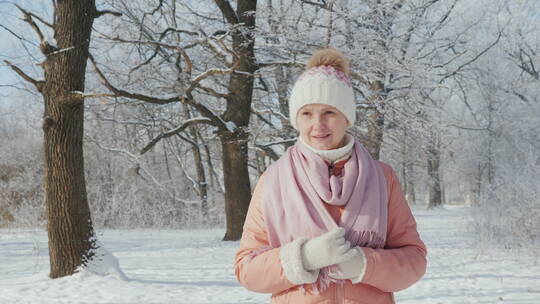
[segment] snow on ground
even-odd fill
[[[221,242],[224,230],[124,230],[120,231],[108,230],[99,233],[99,240],[118,258],[121,267],[130,280],[125,281],[115,275],[99,276],[87,272],[79,273],[69,277],[53,280],[48,278],[49,267],[46,232],[40,231],[4,230],[0,230],[0,303],[159,303],[269,303],[269,296],[248,291],[236,282],[232,265],[238,242]],[[462,303],[508,303],[533,304],[540,303],[540,267],[529,252],[503,251],[494,248],[479,250],[474,244],[474,238],[467,233],[468,211],[466,207],[448,207],[431,211],[415,209],[420,233],[429,248],[428,271],[422,280],[412,287],[395,295],[398,303],[427,303],[431,304]]]

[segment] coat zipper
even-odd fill
[[[336,295],[336,302],[334,303],[339,304],[344,303],[343,294],[343,285],[345,284],[337,283]]]

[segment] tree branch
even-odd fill
[[[164,0],[159,0],[159,3],[158,6],[149,14],[152,15],[154,14],[163,7]]]
[[[118,17],[122,16],[122,13],[114,11],[108,10],[103,10],[101,11],[96,11],[95,18],[98,18],[103,16],[107,14],[110,14],[115,16]]]
[[[278,66],[285,67],[295,67],[304,68],[305,66],[306,65],[301,63],[295,62],[267,62],[265,63],[258,63],[259,68],[272,67],[280,67]]]
[[[233,57],[235,61],[240,60],[238,56],[234,51],[227,47],[225,43],[223,41],[227,36],[229,33],[228,31],[227,33],[219,37],[210,37],[210,40],[212,40],[216,41],[218,45],[228,53],[233,56]],[[209,45],[211,45],[210,42]]]
[[[115,97],[125,97],[133,99],[160,105],[176,102],[180,102],[189,104],[197,110],[204,116],[210,119],[218,129],[219,132],[225,132],[230,131],[226,124],[221,117],[214,113],[207,107],[195,101],[191,94],[191,90],[195,89],[196,83],[192,82],[192,84],[186,93],[187,97],[181,95],[163,99],[164,98],[159,98],[142,94],[132,93],[117,88],[111,84],[104,74],[98,67],[93,56],[89,53],[89,58],[103,85],[113,92]],[[200,75],[200,80],[204,79]]]
[[[324,9],[329,10],[333,9],[328,4],[324,3],[319,3],[307,0],[302,0],[299,2],[306,4],[318,7]]]
[[[290,138],[288,139],[278,140],[278,141],[262,144],[258,144],[258,146],[265,147],[269,147],[275,145],[286,144],[293,143],[297,141],[297,138]]]
[[[186,63],[186,72],[191,73],[193,67],[193,63],[187,53],[182,47],[175,45],[164,43],[157,41],[151,41],[131,40],[127,40],[117,37],[112,37],[102,34],[104,37],[113,41],[117,41],[123,43],[129,43],[146,45],[150,45],[160,47],[167,49],[171,49],[177,51],[181,54],[184,59]],[[157,49],[156,52],[157,54]]]
[[[159,104],[161,105],[179,101],[181,101],[186,98],[181,95],[164,99],[145,95],[142,94],[132,93],[119,89],[112,85],[104,75],[102,71],[98,68],[94,58],[90,53],[89,58],[94,68],[100,79],[102,84],[115,94],[113,96],[120,97],[125,97],[139,100],[155,104]]]
[[[25,41],[33,45],[38,45],[33,41],[29,41],[31,40],[25,39],[25,38],[18,35],[12,30],[5,26],[1,24],[0,23],[0,27],[4,29],[14,36],[18,39],[22,41]]]
[[[520,93],[514,90],[511,91],[507,89],[504,89],[504,92],[510,94],[515,95],[517,97],[526,104],[530,104],[530,103],[527,97]]]
[[[198,83],[212,75],[223,75],[232,74],[235,70],[238,65],[238,61],[236,61],[234,65],[234,66],[229,69],[211,69],[204,72],[199,75],[193,80],[192,81],[190,88],[188,88],[187,92],[191,92],[198,84]]]
[[[14,71],[25,80],[28,82],[32,83],[40,93],[42,92],[45,81],[41,80],[36,80],[31,77],[25,73],[19,68],[10,62],[6,60],[4,60],[5,63],[10,66],[13,71]]]
[[[213,96],[220,98],[223,98],[228,99],[229,97],[229,95],[225,93],[220,93],[211,88],[202,86],[202,85],[199,84],[195,87],[202,90]]]
[[[459,126],[461,125],[453,124],[447,124],[447,126],[454,127],[460,129],[468,130],[473,131],[485,131],[489,129],[486,127],[481,128],[477,127]]]
[[[45,38],[43,34],[40,29],[34,21],[32,16],[35,16],[40,21],[46,25],[54,29],[54,26],[46,22],[42,19],[38,17],[34,14],[27,11],[15,4],[16,7],[23,13],[25,17],[23,20],[29,24],[32,27],[39,37],[40,43],[39,47],[42,53],[46,56],[50,55],[59,50],[58,48],[50,44]]]
[[[271,122],[265,118],[264,118],[260,112],[257,112],[252,109],[252,111],[251,112],[257,116],[260,120],[264,122],[268,125],[273,129],[279,131],[279,129]]]
[[[178,134],[183,131],[187,128],[194,125],[203,123],[204,124],[214,125],[213,121],[208,118],[203,117],[196,118],[190,119],[180,126],[174,129],[168,131],[159,135],[153,139],[141,150],[140,154],[142,155],[148,151],[154,146],[161,140]]]
[[[198,201],[189,201],[183,200],[178,198],[173,194],[151,174],[150,170],[146,169],[142,164],[139,158],[139,156],[132,153],[124,149],[107,147],[103,145],[95,139],[87,135],[84,136],[86,140],[95,144],[100,148],[107,151],[118,153],[126,155],[131,159],[135,167],[134,169],[137,175],[146,180],[140,173],[141,170],[149,176],[153,183],[159,187],[162,190],[168,194],[171,199],[180,203],[185,204],[191,204]]]
[[[280,158],[277,154],[271,147],[272,146],[276,145],[293,143],[297,141],[297,138],[288,138],[290,139],[285,139],[274,142],[262,144],[255,144],[254,146],[258,149],[260,150],[268,156],[274,161]]]
[[[530,54],[529,54],[525,51],[523,47],[520,47],[518,55],[507,52],[508,55],[512,58],[517,59],[515,60],[519,61],[514,63],[522,70],[537,80],[539,80],[539,74],[535,67],[533,59]],[[524,55],[528,58],[526,60],[523,55]]]
[[[236,13],[231,6],[228,0],[214,0],[214,1],[221,11],[223,15],[229,24],[234,25],[239,23],[239,19]]]
[[[264,114],[265,113],[269,113],[273,115],[278,117],[278,118],[283,121],[287,121],[290,119],[284,115],[284,114],[280,112],[276,112],[270,108],[266,110],[262,110],[256,109],[254,105],[252,103],[251,111],[260,115]]]
[[[24,17],[23,21],[27,22],[33,29],[37,34],[39,37],[41,44],[45,40],[44,36],[41,31],[37,25],[33,20],[32,16],[34,15],[32,14],[19,6],[20,5],[15,4],[16,7],[23,13],[25,17]]]
[[[255,143],[255,148],[260,150],[261,151],[266,155],[272,159],[274,161],[278,160],[279,158],[279,157],[272,148],[268,147],[269,146],[264,146],[256,144]]]
[[[193,36],[199,36],[200,34],[201,33],[186,30],[178,29],[170,27],[166,29],[160,34],[159,41],[160,41],[166,36],[168,32],[180,33],[184,33]]]
[[[369,86],[371,83],[364,77],[358,73],[354,72],[350,72],[351,76],[351,78],[359,81],[363,84]]]
[[[76,94],[83,98],[92,98],[109,97],[116,97],[116,94],[98,93],[88,93],[77,91],[73,91],[70,93]]]
[[[19,10],[23,11],[23,14],[27,14],[41,22],[43,24],[51,28],[52,29],[54,29],[54,25],[50,24],[52,23],[47,22],[42,18],[35,14],[31,12],[23,10],[21,7],[16,4],[15,4],[19,9]]]
[[[446,22],[456,6],[459,0],[454,0],[454,2],[439,21],[437,26],[436,27],[432,32],[433,34],[442,28],[445,23]],[[428,5],[430,6],[436,2],[437,1],[431,1],[433,2]],[[431,37],[433,37],[432,35]]]
[[[443,83],[446,79],[455,75],[463,68],[468,65],[476,61],[494,46],[498,43],[502,35],[502,32],[499,32],[497,37],[495,41],[492,43],[485,49],[476,55],[475,57],[459,66],[456,70],[442,78],[439,82],[439,83]]]

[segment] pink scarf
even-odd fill
[[[262,207],[270,246],[274,248],[281,247],[299,237],[314,238],[339,226],[346,229],[346,239],[354,246],[378,248],[384,247],[387,229],[387,192],[385,177],[379,165],[356,139],[351,156],[345,164],[341,176],[330,175],[327,163],[317,154],[298,142],[287,150],[286,154],[268,168],[265,175]],[[311,286],[316,290],[323,290],[329,285],[329,281],[336,282],[327,276],[332,267],[325,267],[320,273],[317,281]],[[336,223],[323,203],[345,207],[340,220]]]

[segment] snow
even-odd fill
[[[108,251],[104,245],[98,240],[93,240],[96,247],[94,250],[94,254],[90,260],[86,262],[84,267],[81,266],[76,272],[80,272],[85,270],[93,274],[102,275],[100,276],[114,275],[123,280],[128,281],[129,279],[124,273],[120,266],[118,259],[114,255]]]
[[[46,232],[2,229],[0,233],[0,303],[268,303],[269,295],[253,293],[239,285],[234,277],[233,262],[238,242],[221,242],[224,231],[220,229],[190,230],[108,230],[99,232],[98,238],[117,259],[127,279],[123,279],[115,270],[109,275],[97,275],[87,269],[72,276],[53,280],[48,277],[49,267]],[[467,230],[469,211],[467,207],[449,206],[431,211],[414,209],[420,233],[428,248],[428,271],[422,280],[410,288],[396,294],[397,303],[532,303],[540,303],[540,266],[527,249],[521,251],[500,249],[484,246],[480,248],[474,244],[475,240]]]
[[[237,128],[237,125],[232,121],[226,121],[225,124],[227,128],[230,132],[234,133]]]

